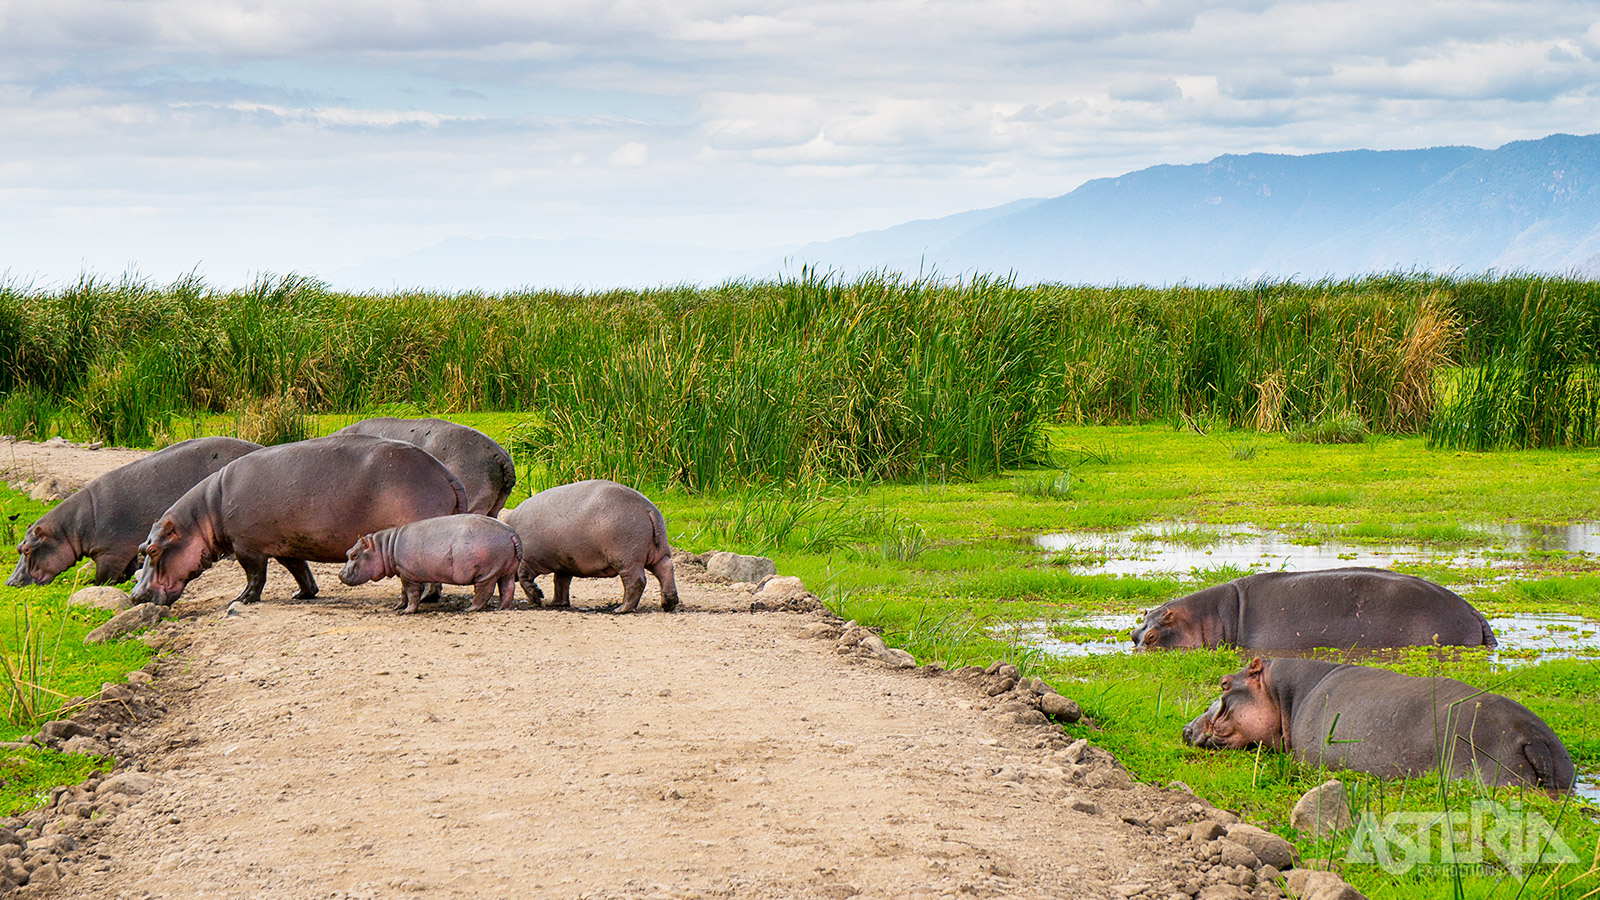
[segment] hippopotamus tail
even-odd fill
[[[1552,746],[1551,742],[1542,738],[1534,738],[1524,745],[1523,752],[1537,776],[1538,786],[1548,791],[1570,791],[1575,783],[1575,767],[1568,752],[1561,745]]]
[[[469,512],[469,502],[463,482],[447,469],[446,473],[449,478],[452,487],[455,493],[456,501],[454,513],[459,514]]]
[[[495,460],[503,475],[502,487],[508,496],[517,481],[514,462],[509,454],[503,451],[495,454]]]
[[[523,557],[523,544],[519,533],[512,529],[511,536],[514,552],[520,569],[520,564]]]

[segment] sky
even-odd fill
[[[844,0],[836,3],[450,0],[0,0],[0,271],[9,282],[45,286],[132,271],[163,283],[193,270],[216,285],[245,284],[259,272],[319,274],[461,238],[604,238],[738,249],[792,246],[1031,197],[1060,196],[1087,180],[1163,163],[1188,164],[1231,153],[1480,146],[1600,128],[1600,6],[1590,1],[1145,2]]]

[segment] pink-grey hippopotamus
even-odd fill
[[[498,588],[501,610],[510,610],[514,602],[515,583],[521,559],[521,541],[515,529],[499,520],[474,513],[467,513],[420,520],[363,536],[347,551],[347,563],[339,577],[344,584],[353,586],[393,576],[401,578],[402,597],[396,608],[403,613],[416,613],[424,588],[431,584],[474,585],[474,600],[471,611],[483,611]]]
[[[616,611],[624,614],[636,610],[646,584],[645,571],[653,572],[660,586],[663,611],[673,611],[678,604],[672,557],[663,515],[653,502],[632,488],[608,480],[588,480],[550,488],[531,496],[502,517],[522,538],[523,559],[518,581],[529,598],[543,603],[543,594],[533,579],[542,574],[554,573],[554,597],[549,606],[569,607],[571,578],[621,577],[625,597]]]
[[[1256,745],[1289,751],[1301,761],[1389,777],[1412,777],[1437,768],[1456,779],[1475,778],[1490,785],[1526,785],[1552,792],[1572,790],[1576,771],[1567,749],[1546,723],[1520,703],[1449,678],[1407,676],[1386,669],[1298,658],[1255,659],[1242,671],[1223,677],[1221,697],[1183,729],[1184,741],[1197,747],[1241,749]]]
[[[47,585],[85,556],[95,561],[95,584],[117,583],[132,577],[137,567],[139,546],[155,520],[192,486],[234,460],[262,448],[259,444],[229,437],[206,437],[180,442],[99,476],[31,524],[18,547],[20,557],[15,570],[6,582],[7,586]]]
[[[377,417],[359,421],[339,430],[334,434],[363,434],[410,442],[430,453],[460,479],[468,494],[467,512],[496,516],[502,509],[517,480],[512,457],[499,443],[476,429],[438,418],[409,418]]]
[[[140,549],[146,558],[132,594],[135,602],[173,603],[190,581],[226,553],[234,553],[248,578],[237,600],[254,603],[261,598],[268,558],[276,559],[290,571],[299,586],[295,599],[315,597],[318,589],[306,561],[344,562],[348,548],[364,535],[417,520],[460,513],[467,504],[464,486],[441,462],[413,444],[364,435],[346,434],[269,447],[239,458],[191,488],[158,518]]]
[[[1362,648],[1441,645],[1494,647],[1498,645],[1487,619],[1465,600],[1442,586],[1417,577],[1375,568],[1350,567],[1306,572],[1273,572],[1254,574],[1177,598],[1147,612],[1132,636],[1136,649],[1214,647],[1229,644],[1248,649],[1289,650],[1323,647]]]

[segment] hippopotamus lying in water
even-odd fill
[[[139,545],[156,519],[182,495],[200,481],[236,459],[261,448],[259,444],[228,437],[209,437],[184,441],[105,473],[30,524],[18,549],[20,557],[7,586],[47,585],[84,556],[95,562],[94,584],[109,584],[123,581],[135,574]]]
[[[471,513],[425,519],[363,536],[347,553],[347,564],[339,576],[344,584],[353,586],[397,575],[401,578],[402,598],[396,609],[404,613],[415,613],[425,585],[442,583],[475,586],[472,611],[482,611],[498,587],[501,611],[513,608],[515,582],[521,558],[521,542],[514,528],[496,519]]]
[[[407,418],[377,417],[359,421],[339,430],[336,434],[364,434],[412,443],[433,455],[461,480],[469,498],[466,511],[496,517],[516,483],[515,469],[509,453],[495,441],[476,429],[437,418]]]
[[[299,587],[295,599],[314,597],[318,589],[306,561],[344,562],[347,549],[363,535],[417,520],[457,513],[467,505],[462,483],[435,458],[412,444],[363,435],[340,435],[269,447],[238,459],[190,489],[155,522],[141,551],[147,557],[133,592],[135,602],[172,603],[192,579],[226,553],[233,552],[247,575],[247,584],[236,599],[249,603],[260,600],[268,558],[275,558],[291,572]]]
[[[531,599],[542,601],[543,595],[533,579],[545,573],[554,573],[554,599],[550,606],[569,607],[571,578],[621,576],[625,597],[616,612],[629,613],[637,607],[646,584],[645,570],[655,574],[661,590],[663,611],[673,611],[678,603],[672,558],[663,515],[650,500],[631,488],[607,480],[589,480],[551,488],[531,496],[505,515],[504,520],[516,529],[523,542],[523,560],[519,575],[520,586]]]
[[[1214,647],[1226,643],[1249,649],[1294,649],[1446,645],[1495,647],[1497,642],[1486,619],[1464,599],[1440,585],[1412,576],[1374,568],[1351,567],[1307,572],[1273,572],[1250,575],[1176,599],[1150,611],[1131,635],[1137,649]]]
[[[1569,752],[1545,722],[1519,703],[1449,678],[1406,676],[1384,669],[1297,658],[1255,659],[1245,670],[1222,678],[1223,696],[1183,729],[1185,742],[1199,747],[1241,749],[1257,744],[1290,752],[1304,762],[1392,777],[1412,776],[1442,768],[1450,778],[1477,778],[1491,785],[1528,785],[1555,792],[1572,789],[1576,774]]]

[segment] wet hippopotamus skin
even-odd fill
[[[1148,612],[1131,636],[1136,649],[1216,647],[1227,643],[1248,649],[1293,650],[1319,647],[1354,648],[1443,645],[1496,647],[1497,642],[1486,619],[1464,599],[1444,587],[1417,577],[1374,568],[1350,567],[1306,572],[1273,572],[1250,575],[1178,598]]]
[[[500,444],[476,429],[437,418],[409,418],[377,417],[359,421],[339,430],[335,434],[364,434],[409,442],[429,452],[462,481],[468,496],[467,512],[496,516],[502,509],[516,482],[515,468],[511,456]]]
[[[241,457],[194,486],[158,518],[140,549],[146,558],[133,591],[133,601],[170,605],[194,577],[231,551],[247,574],[247,583],[236,599],[254,603],[261,598],[268,558],[276,559],[292,573],[299,587],[295,599],[315,597],[318,588],[306,561],[345,562],[347,549],[364,535],[418,520],[460,513],[467,503],[463,485],[441,462],[413,444],[352,433],[275,446]]]
[[[229,437],[206,437],[181,442],[99,476],[30,525],[17,549],[20,555],[16,568],[6,582],[7,586],[47,585],[83,557],[93,559],[95,566],[94,584],[114,584],[130,578],[137,568],[138,548],[155,520],[192,486],[234,460],[259,449],[262,445]]]
[[[1542,719],[1517,702],[1449,678],[1407,676],[1384,669],[1297,658],[1254,659],[1246,669],[1222,678],[1223,694],[1207,711],[1184,726],[1184,741],[1205,748],[1244,749],[1257,744],[1291,752],[1301,761],[1389,777],[1410,777],[1440,768],[1454,779],[1478,779],[1491,785],[1527,785],[1554,792],[1572,790],[1576,772],[1566,747]]]
[[[397,575],[401,579],[402,597],[396,609],[403,613],[415,613],[426,586],[439,583],[474,586],[473,611],[483,611],[498,588],[501,611],[513,607],[516,577],[521,560],[521,541],[515,529],[495,518],[469,513],[421,520],[363,536],[346,552],[347,563],[339,577],[344,584],[353,586]]]
[[[543,594],[534,581],[539,574],[554,573],[554,599],[548,606],[569,607],[571,578],[621,577],[625,597],[616,611],[624,614],[636,609],[645,587],[647,570],[656,576],[661,590],[663,611],[673,611],[678,603],[672,558],[663,516],[654,503],[634,489],[607,480],[590,480],[554,487],[532,495],[502,518],[516,529],[523,542],[523,557],[518,583],[530,599],[543,602]]]

